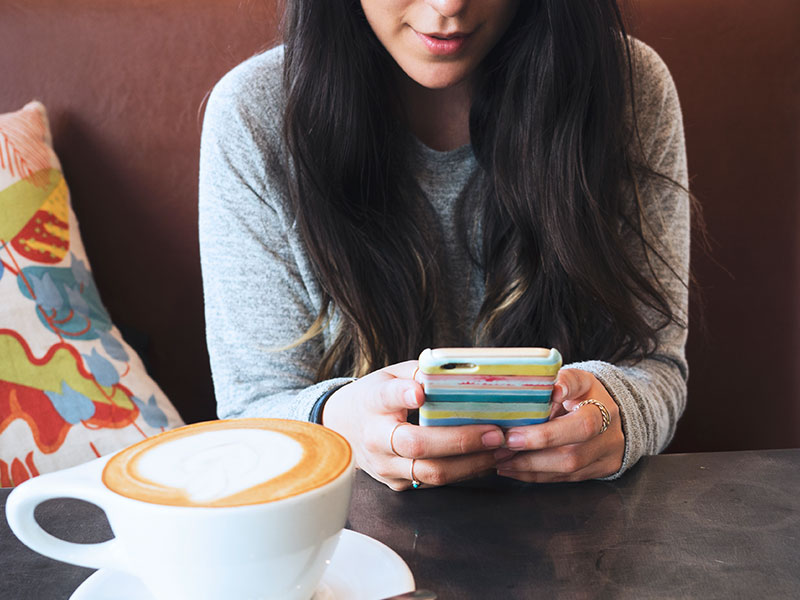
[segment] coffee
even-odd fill
[[[201,423],[166,432],[144,440],[113,456],[103,470],[102,481],[107,488],[116,493],[140,501],[173,506],[228,507],[267,503],[299,495],[325,485],[340,476],[350,466],[351,450],[344,438],[329,429],[303,422],[273,419],[238,419]]]
[[[13,532],[32,549],[56,559],[91,568],[127,572],[137,577],[157,600],[221,600],[253,598],[264,600],[309,600],[331,560],[347,518],[354,476],[353,457],[347,441],[338,434],[317,424],[273,419],[243,419],[200,423],[162,433],[112,455],[25,481],[10,494],[6,506],[8,522]],[[44,534],[35,517],[36,506],[50,498],[77,498],[98,505],[106,514],[115,538],[98,544],[78,544]]]

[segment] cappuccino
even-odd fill
[[[304,600],[311,598],[332,557],[347,518],[354,475],[353,453],[344,437],[320,425],[296,421],[254,418],[200,423],[165,432],[111,455],[65,470],[48,473],[24,482],[10,494],[5,508],[11,530],[32,549],[56,559],[91,568],[127,572],[138,578],[156,600],[227,600],[231,599]],[[105,512],[115,538],[98,544],[78,544],[44,534],[34,515],[36,506],[50,498],[78,498],[99,506]]]
[[[103,484],[113,492],[136,500],[163,505],[206,507],[230,507],[273,502],[301,494],[325,485],[340,476],[350,466],[351,450],[344,438],[329,429],[303,422],[273,419],[239,419],[201,423],[166,432],[144,440],[120,452],[109,460],[102,474]]]

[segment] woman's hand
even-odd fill
[[[578,481],[611,475],[621,468],[625,444],[618,407],[605,388],[590,372],[574,369],[562,369],[557,378],[553,395],[553,406],[550,420],[546,423],[509,429],[506,433],[506,446],[496,452],[498,474],[527,482],[547,482]],[[580,402],[591,399],[600,402],[608,411],[610,423],[606,431],[602,432],[603,418],[601,410],[591,403],[574,410]]]
[[[472,425],[453,427],[421,427],[407,423],[408,411],[419,407],[424,401],[424,392],[413,376],[418,361],[408,361],[379,370],[341,388],[330,397],[323,411],[323,424],[341,434],[349,441],[354,452],[357,466],[368,472],[371,476],[397,491],[408,489],[414,479],[424,486],[437,486],[475,477],[484,473],[494,471],[496,463],[494,453],[504,442],[503,432],[495,425]]]

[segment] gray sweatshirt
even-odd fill
[[[321,395],[348,379],[315,382],[315,373],[325,346],[331,341],[336,319],[322,335],[298,346],[286,348],[306,332],[320,310],[322,295],[290,208],[281,134],[284,101],[282,91],[282,46],[252,57],[224,76],[210,95],[205,114],[201,147],[199,193],[199,231],[208,347],[220,418],[273,417],[308,420],[311,408]],[[644,455],[659,453],[669,443],[686,402],[687,365],[684,351],[687,329],[673,324],[660,331],[657,350],[651,358],[634,364],[591,361],[564,365],[592,372],[604,385],[620,408],[626,444],[621,474]],[[483,297],[483,277],[456,239],[454,206],[477,166],[470,146],[443,153],[417,144],[417,180],[437,213],[448,262],[441,271],[459,276],[446,278],[447,297],[461,299],[436,315],[436,346],[471,346],[469,335]],[[657,171],[688,187],[682,119],[676,89],[665,65],[653,50],[640,42],[634,42],[638,121],[646,160]],[[673,270],[651,257],[659,281],[675,304],[678,317],[687,319],[690,220],[688,194],[675,187],[650,182],[640,189],[648,239],[670,263]],[[648,275],[644,253],[635,244],[632,251]]]

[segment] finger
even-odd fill
[[[403,477],[384,477],[370,471],[370,476],[384,484],[394,491],[404,491],[412,487],[412,482],[409,478],[411,475],[407,474]],[[425,486],[421,484],[417,487],[433,487],[431,486]]]
[[[498,475],[514,479],[525,482],[536,483],[574,482],[605,477],[612,475],[618,471],[619,466],[614,464],[613,460],[607,458],[603,458],[593,462],[582,468],[574,472],[569,473],[557,472],[538,472],[506,470],[498,468]]]
[[[511,428],[506,433],[506,447],[511,450],[538,450],[588,441],[600,434],[603,424],[602,415],[598,407],[591,405],[584,405],[580,409],[540,424]]]
[[[395,431],[393,440],[394,448],[400,456],[411,458],[437,458],[464,455],[499,448],[505,440],[501,429],[495,425],[486,425],[473,425],[436,427],[411,425],[400,427]]]
[[[565,415],[568,411],[564,408],[562,404],[553,402],[548,420],[553,420],[561,416]]]
[[[495,457],[498,461],[497,470],[510,471],[544,472],[553,473],[559,472],[566,473],[575,473],[596,461],[603,461],[609,473],[615,472],[621,467],[624,451],[624,435],[619,427],[610,429],[586,442],[540,450],[516,452],[514,455],[500,454],[500,450],[495,452]]]
[[[406,427],[413,427],[413,425],[406,421],[400,421],[395,423],[389,422],[390,429],[388,433],[388,450],[391,452],[386,452],[400,457],[404,456],[398,451],[395,438],[398,436],[398,430],[405,426]]]
[[[475,454],[432,459],[415,459],[413,463],[413,477],[424,486],[440,486],[473,478],[488,472],[495,472],[495,460],[492,452],[482,452]],[[406,460],[405,465],[411,478],[411,461]]]
[[[574,445],[535,451],[519,452],[513,456],[498,462],[497,467],[498,471],[503,471],[537,473],[557,473],[568,474],[578,472],[599,459],[604,454],[595,447],[590,447],[590,444],[577,444]]]

